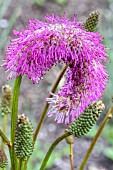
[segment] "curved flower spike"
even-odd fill
[[[7,49],[6,55],[3,66],[6,66],[6,72],[10,72],[8,79],[16,77],[19,75],[24,76],[22,75],[27,75],[34,83],[38,83],[44,74],[54,65],[58,62],[70,63],[72,65],[76,65],[77,62],[83,58],[88,62],[89,60],[96,59],[98,55],[99,60],[103,60],[106,61],[106,49],[104,45],[100,44],[103,39],[99,33],[91,33],[83,30],[83,23],[77,22],[76,21],[77,16],[75,14],[74,19],[67,19],[65,15],[56,17],[53,13],[52,16],[46,16],[45,19],[47,19],[43,22],[36,19],[28,21],[28,25],[25,30],[17,31],[14,30],[13,33],[17,38],[11,40],[11,44]]]
[[[107,83],[108,74],[107,73],[103,62],[107,62],[106,56],[106,47],[102,43],[103,39],[99,32],[89,32],[84,29],[84,23],[75,21],[77,17],[75,14],[74,19],[67,19],[66,15],[62,16],[56,16],[53,14],[50,16],[46,16],[44,22],[40,21],[36,19],[32,20],[29,20],[28,25],[25,30],[17,31],[13,31],[14,35],[18,37],[11,40],[11,43],[7,50],[7,52],[3,66],[6,66],[6,72],[10,71],[8,79],[16,77],[20,75],[27,75],[31,79],[33,83],[38,83],[43,76],[52,66],[57,64],[57,62],[63,62],[69,65],[66,76],[66,80],[65,84],[54,98],[55,99],[46,99],[50,102],[56,103],[48,115],[57,114],[56,119],[57,123],[61,123],[65,120],[66,124],[78,117],[85,109],[90,103],[97,100],[101,98],[104,89]]]

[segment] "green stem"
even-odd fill
[[[6,133],[6,128],[7,124],[8,116],[7,114],[4,114],[3,119],[2,130],[5,135]],[[2,139],[2,143],[1,146],[4,151],[4,146],[5,146],[3,141]]]
[[[65,138],[71,135],[70,134],[69,132],[65,132],[63,135],[56,139],[50,147],[44,159],[40,168],[40,170],[45,170],[46,165],[53,151],[59,142],[60,142]]]
[[[9,148],[11,145],[10,141],[8,139],[2,131],[0,128],[0,135],[3,141],[6,145],[8,145]]]
[[[69,144],[70,148],[70,160],[71,170],[74,170],[74,166],[73,155],[73,145],[71,144]]]
[[[48,102],[47,101],[43,110],[39,120],[34,134],[34,141],[35,143],[38,134],[40,130],[42,124],[44,120],[46,114],[49,106]],[[68,66],[68,63],[62,70],[54,85],[51,91],[53,94],[55,92],[60,81],[66,70]],[[48,97],[49,98],[53,97],[52,96],[51,93]]]
[[[24,167],[25,160],[24,162],[21,158],[20,161],[20,169],[18,170],[25,170]]]
[[[17,159],[17,164],[16,169],[19,170],[20,170],[20,159]]]
[[[14,146],[15,132],[16,122],[18,111],[18,99],[20,88],[21,81],[22,77],[20,76],[18,76],[15,81],[13,94],[12,101],[11,117],[11,145],[12,143],[11,152],[11,160],[12,170],[16,170],[16,159],[14,151]]]
[[[28,158],[26,162],[25,160],[24,166],[24,170],[27,170],[27,163],[29,159]]]
[[[87,151],[81,164],[79,168],[79,170],[84,170],[84,169],[89,157],[90,157],[90,155],[98,139],[104,127],[109,119],[112,118],[113,111],[113,107],[111,108],[110,108],[108,112],[100,126],[97,132],[90,145]]]

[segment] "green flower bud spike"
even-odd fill
[[[27,118],[25,114],[21,114],[23,115],[18,115],[18,118],[16,124],[15,138],[14,145],[15,155],[16,153],[17,158],[24,160],[27,160],[31,155],[33,151],[34,142],[33,141],[33,128],[31,123],[28,118]]]
[[[3,149],[1,147],[0,149],[0,168],[5,168],[8,164],[8,160],[6,155]]]
[[[70,128],[69,131],[72,135],[73,133],[73,136],[78,137],[78,138],[88,133],[93,126],[95,124],[99,117],[101,112],[105,109],[105,107],[103,103],[101,102],[103,101],[98,101],[96,102],[95,102],[88,106],[84,112],[73,122],[70,124]]]
[[[98,23],[99,19],[99,12],[97,11],[92,11],[94,12],[90,13],[90,15],[86,21],[85,20],[84,26],[85,30],[91,32],[93,32],[95,29]]]
[[[2,95],[1,104],[1,108],[2,116],[4,116],[6,114],[10,114],[11,112],[11,107],[12,93],[12,89],[9,85],[6,85],[2,86]]]

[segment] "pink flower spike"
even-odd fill
[[[52,66],[57,64],[58,62],[69,63],[65,77],[66,80],[64,86],[59,90],[57,95],[53,94],[53,98],[47,98],[48,103],[52,104],[52,109],[48,112],[48,116],[55,115],[55,119],[57,123],[61,123],[65,122],[67,124],[74,121],[92,102],[99,100],[102,96],[103,92],[108,81],[108,74],[106,70],[106,66],[102,63],[107,62],[106,47],[102,44],[103,38],[99,32],[89,32],[83,29],[83,22],[76,22],[77,16],[75,15],[73,19],[71,18],[67,18],[65,13],[64,16],[55,16],[53,12],[51,16],[45,16],[45,21],[40,21],[36,19],[28,21],[28,26],[24,30],[18,31],[14,30],[13,33],[17,38],[11,40],[11,43],[6,52],[6,56],[2,67],[6,66],[6,72],[10,72],[8,78],[9,79],[18,77],[20,75],[22,76],[27,75],[30,80],[34,83],[38,83],[42,79],[45,74]]]

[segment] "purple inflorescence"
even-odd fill
[[[47,102],[54,104],[51,109],[48,113],[48,116],[55,114],[55,120],[59,123],[65,122],[67,124],[71,122],[81,114],[91,102],[93,102],[101,98],[104,89],[107,83],[108,74],[107,73],[103,62],[107,62],[106,56],[106,47],[101,43],[103,39],[99,32],[89,32],[84,30],[82,22],[77,22],[76,20],[77,16],[75,14],[74,19],[67,19],[65,15],[56,17],[53,13],[52,16],[46,16],[44,22],[37,20],[29,20],[28,25],[25,30],[17,31],[13,31],[14,35],[18,37],[12,40],[10,45],[7,50],[7,54],[3,66],[6,66],[6,72],[10,71],[8,79],[16,77],[19,75],[27,75],[31,79],[33,83],[38,83],[43,76],[52,66],[57,64],[57,62],[63,62],[70,65],[67,70],[66,79],[65,85],[60,89],[57,95],[53,94],[53,98],[47,98]]]

